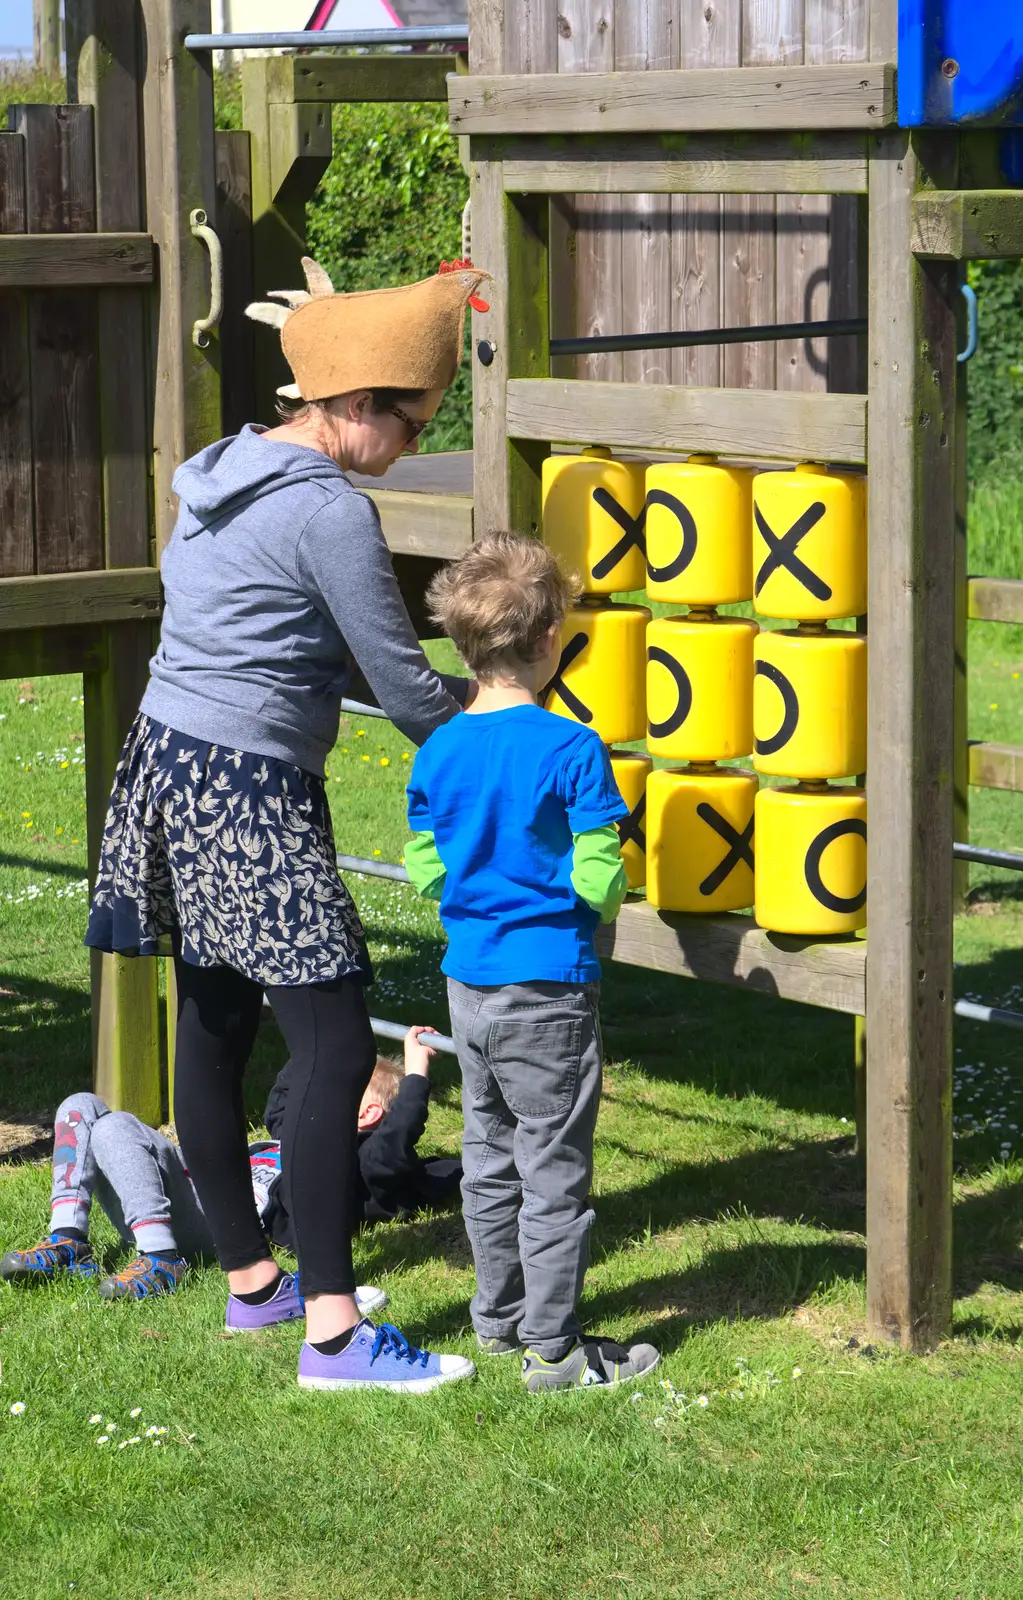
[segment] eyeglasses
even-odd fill
[[[390,413],[405,424],[409,431],[407,443],[411,443],[421,435],[429,423],[429,419],[425,420],[414,419],[398,406],[391,406]]]

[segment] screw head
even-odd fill
[[[947,58],[941,62],[941,71],[944,77],[950,80],[956,77],[960,69],[958,61],[953,58]]]

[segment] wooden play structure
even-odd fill
[[[413,616],[434,567],[490,528],[539,531],[542,464],[552,449],[603,443],[622,456],[666,461],[696,451],[743,463],[823,462],[867,471],[869,538],[868,937],[811,940],[769,934],[738,913],[691,917],[630,900],[604,941],[611,959],[830,1008],[855,1017],[866,1082],[868,1309],[872,1329],[913,1349],[929,1348],[950,1328],[953,841],[965,845],[967,783],[1023,788],[1023,751],[966,746],[965,615],[1023,621],[1023,584],[965,577],[965,311],[961,289],[965,259],[1023,254],[1023,191],[1009,187],[996,113],[962,124],[948,96],[944,117],[903,115],[896,89],[899,0],[603,0],[470,0],[468,52],[277,54],[243,62],[244,132],[214,133],[211,53],[232,43],[209,34],[209,0],[67,0],[68,106],[17,107],[0,142],[0,664],[4,676],[84,672],[91,875],[115,759],[141,694],[160,606],[159,557],[175,521],[171,477],[181,459],[247,420],[270,420],[281,358],[241,317],[253,294],[298,283],[305,205],[331,157],[331,104],[344,100],[446,100],[471,181],[473,260],[493,273],[488,312],[473,315],[474,452],[403,461],[373,494]],[[94,967],[96,1079],[107,1099],[158,1119],[165,1058],[156,962],[103,957]],[[936,68],[951,84],[960,66],[945,59]]]

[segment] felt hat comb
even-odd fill
[[[476,292],[490,275],[466,262],[445,263],[438,274],[413,284],[378,290],[337,294],[326,271],[309,258],[303,258],[307,290],[267,292],[283,304],[255,303],[246,308],[246,316],[280,329],[282,348],[296,381],[278,391],[288,397],[312,402],[363,387],[414,389],[447,388],[455,378],[463,351],[464,312],[469,301],[486,310]]]

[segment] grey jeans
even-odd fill
[[[58,1109],[55,1121],[52,1200],[53,1227],[74,1226],[87,1234],[92,1200],[94,1195],[125,1242],[134,1242],[141,1253],[174,1250],[189,1258],[214,1254],[212,1237],[177,1146],[128,1112],[112,1112],[98,1096],[84,1091],[68,1097]]]
[[[556,1359],[582,1330],[576,1310],[588,1261],[588,1237],[593,1218],[588,1201],[592,1173],[593,1143],[603,1077],[597,983],[580,986],[545,982],[478,988],[448,979],[451,1022],[463,1078],[463,1216],[475,1260],[477,1291],[471,1306],[472,1323],[481,1338],[515,1338],[546,1359]]]

